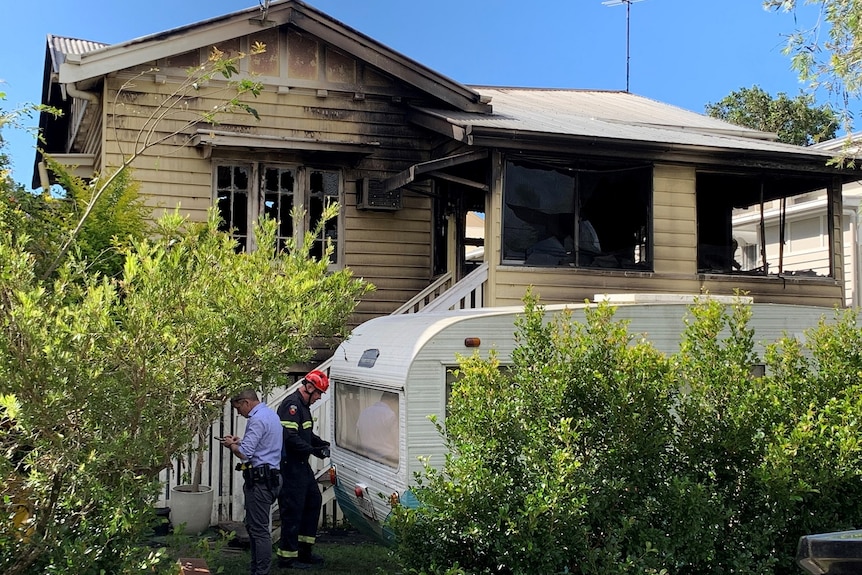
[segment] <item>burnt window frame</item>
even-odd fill
[[[835,276],[832,251],[832,229],[830,223],[830,189],[834,184],[833,177],[829,175],[768,170],[757,171],[700,169],[696,173],[697,271],[698,275],[739,276],[773,278],[799,277],[833,280]],[[816,218],[821,221],[822,246],[817,251],[823,251],[827,260],[825,274],[808,267],[811,261],[799,266],[786,259],[792,250],[785,248],[792,239],[787,232],[797,223]],[[823,206],[815,211],[805,203]]]
[[[506,157],[503,164],[502,221],[500,258],[503,265],[531,267],[615,271],[654,271],[654,224],[653,219],[654,163],[640,161],[614,162],[593,160],[521,157]],[[531,169],[536,181],[557,189],[551,194],[540,194],[533,203],[527,198],[513,198],[514,189]],[[558,201],[558,217],[549,217],[549,208],[535,209],[535,203]],[[621,215],[612,214],[623,202],[621,195],[635,207]]]
[[[277,233],[280,247],[284,247],[288,238],[299,242],[303,234],[314,229],[326,204],[332,200],[339,204],[338,215],[326,224],[321,236],[313,239],[311,250],[312,256],[321,257],[326,241],[332,242],[334,248],[328,265],[330,270],[343,269],[344,197],[344,181],[342,171],[336,168],[325,168],[278,162],[256,162],[226,159],[213,163],[213,202],[223,220],[221,229],[232,233],[238,240],[238,249],[251,251],[257,248],[252,231],[254,224],[261,215],[276,215],[280,218]],[[230,169],[232,174],[244,171],[247,176],[244,188],[232,177],[228,186],[220,175],[224,169]],[[291,210],[299,205],[304,209],[304,217],[298,222],[289,217]],[[225,218],[225,197],[229,197],[229,218]],[[336,188],[335,192],[320,185],[325,179],[330,189],[334,182]],[[244,205],[240,206],[236,199],[245,197]],[[282,200],[290,198],[286,205],[282,205]],[[235,212],[239,214],[238,218],[232,217]]]

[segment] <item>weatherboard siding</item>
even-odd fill
[[[319,97],[315,89],[295,88],[280,94],[275,86],[267,86],[257,98],[247,99],[260,116],[259,121],[246,112],[225,114],[212,129],[250,136],[293,138],[309,141],[363,144],[374,143],[373,156],[345,161],[342,157],[312,154],[313,159],[297,150],[243,150],[189,145],[188,140],[198,129],[207,130],[205,123],[186,129],[186,122],[195,116],[181,110],[157,126],[153,139],[167,138],[167,142],[154,146],[134,162],[134,173],[146,202],[156,215],[180,205],[182,214],[194,221],[203,221],[213,202],[213,162],[252,161],[305,165],[309,167],[340,169],[343,180],[343,216],[342,261],[358,276],[375,285],[375,291],[364,297],[350,323],[354,325],[376,316],[389,313],[429,284],[431,277],[431,201],[427,196],[403,191],[401,211],[377,212],[356,210],[357,180],[362,177],[384,179],[418,162],[429,160],[432,143],[425,133],[405,122],[406,107],[390,96],[370,96],[358,101],[353,94],[328,90],[326,97]],[[158,105],[174,91],[176,85],[156,83],[150,74],[135,79],[133,93],[120,95],[121,105],[107,105],[105,163],[110,166],[122,162],[121,149],[130,154],[133,143],[147,124],[146,119],[158,112]],[[183,103],[198,109],[211,109],[224,101],[215,92],[226,98],[224,83],[214,82]],[[129,74],[110,78],[106,93],[109,102],[116,100],[117,91],[128,79]],[[173,132],[185,128],[185,134],[172,136]],[[385,90],[396,90],[392,83]]]
[[[410,366],[404,366],[409,370],[405,392],[407,408],[405,420],[406,426],[406,456],[403,461],[407,466],[407,477],[412,478],[415,472],[421,471],[422,464],[418,457],[430,457],[435,467],[442,467],[444,451],[441,447],[441,438],[434,424],[429,420],[429,416],[436,415],[442,422],[445,418],[445,362],[440,360],[448,354],[424,358],[420,353]],[[455,353],[453,349],[448,366],[456,366]]]
[[[543,303],[578,303],[603,293],[711,293],[717,295],[732,295],[737,289],[747,292],[757,301],[765,301],[829,306],[841,300],[841,284],[833,279],[800,277],[777,281],[773,278],[736,275],[703,275],[697,273],[697,238],[695,192],[696,181],[694,168],[674,165],[655,165],[653,182],[653,226],[654,272],[517,266],[499,264],[492,266],[489,275],[490,298],[495,306],[520,305],[528,289],[539,295]],[[500,230],[501,204],[498,193],[491,198],[492,229]],[[814,267],[814,261],[798,261],[794,258],[788,261],[788,265]],[[496,234],[493,252],[496,263],[500,261],[499,238]]]
[[[414,472],[421,471],[423,467],[419,457],[429,457],[431,465],[439,469],[443,466],[446,450],[436,426],[430,421],[429,416],[436,416],[440,422],[444,421],[446,413],[446,370],[458,367],[458,355],[469,356],[476,352],[486,359],[492,348],[507,362],[515,343],[512,334],[512,316],[508,314],[492,314],[482,319],[480,324],[470,319],[470,312],[464,312],[464,319],[437,324],[442,327],[433,335],[425,334],[426,340],[408,365],[402,366],[407,371],[405,379],[406,417],[408,480],[412,482]],[[479,337],[482,341],[481,349],[467,348],[463,344],[467,337]]]
[[[653,223],[654,269],[656,274],[689,275],[696,273],[697,250],[696,208],[695,195],[696,185],[694,169],[689,167],[660,165],[656,165],[653,174]]]

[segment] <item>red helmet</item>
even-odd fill
[[[329,386],[329,380],[327,375],[321,371],[317,370],[313,370],[307,374],[304,378],[307,383],[311,383],[314,387],[322,393],[326,393]]]

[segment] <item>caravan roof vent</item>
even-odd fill
[[[384,191],[381,180],[362,178],[357,181],[357,209],[366,210],[389,211],[401,210],[401,190]]]

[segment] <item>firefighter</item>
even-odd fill
[[[324,441],[313,432],[313,423],[310,408],[328,389],[329,381],[326,374],[314,369],[306,375],[296,391],[287,397],[277,409],[283,429],[283,446],[281,468],[283,482],[279,500],[279,507],[281,523],[281,538],[277,552],[279,566],[285,568],[306,569],[315,564],[323,563],[323,558],[311,552],[315,541],[322,501],[321,494],[308,459],[310,454],[321,459],[329,457],[329,442]]]

